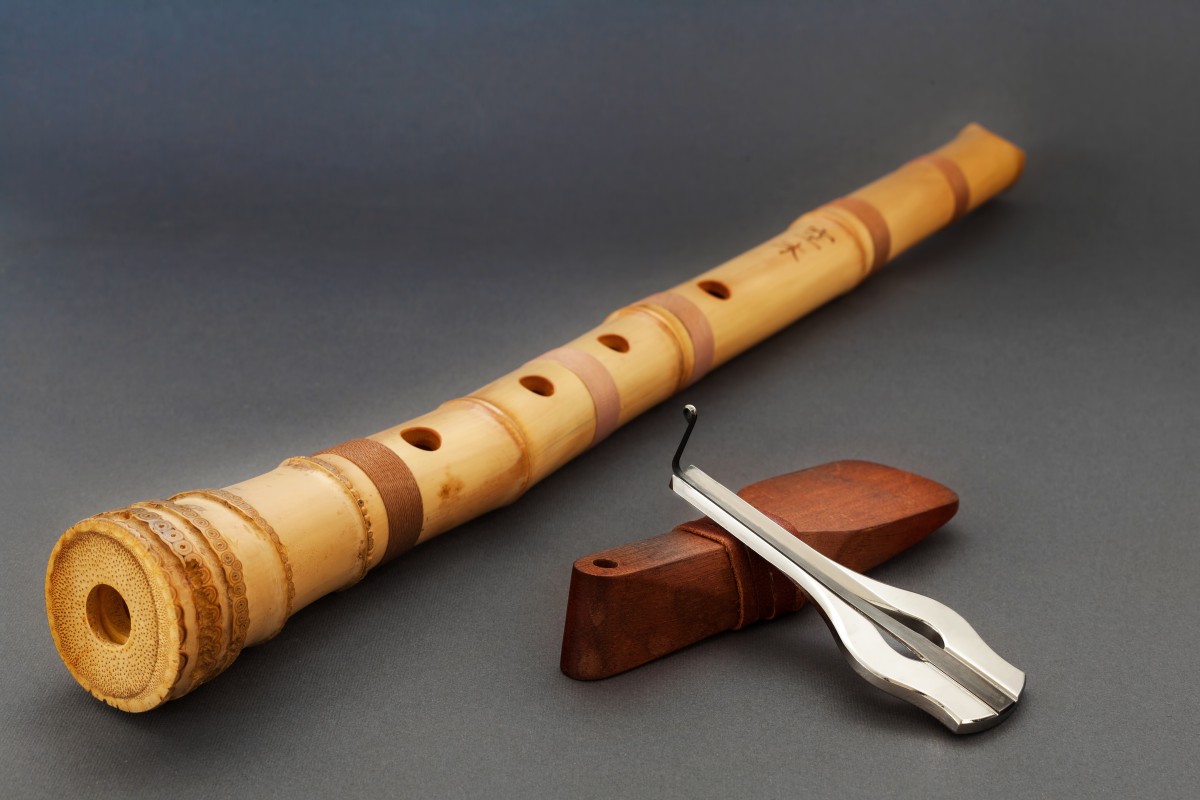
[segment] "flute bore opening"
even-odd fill
[[[593,565],[600,568],[609,569],[615,568],[618,566],[617,562],[611,559],[603,558],[598,558],[593,561]]]
[[[126,601],[116,589],[106,584],[99,584],[92,589],[86,600],[86,616],[93,633],[101,640],[117,645],[123,645],[128,641],[131,629],[131,617]]]
[[[433,429],[422,427],[403,429],[400,434],[405,441],[412,446],[422,450],[431,451],[435,451],[439,449],[442,443],[440,435]]]
[[[625,353],[629,351],[630,347],[629,343],[624,337],[614,334],[605,334],[598,337],[598,341],[605,346],[614,351],[621,353]]]
[[[545,377],[537,375],[522,376],[519,380],[520,384],[529,391],[538,395],[548,397],[553,395],[555,390],[553,383]]]
[[[732,295],[730,288],[725,284],[718,281],[707,280],[698,282],[698,287],[710,295],[718,299],[723,300],[729,299]]]

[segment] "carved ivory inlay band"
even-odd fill
[[[190,497],[206,497],[223,506],[242,517],[269,542],[278,555],[287,590],[287,600],[282,620],[268,638],[274,638],[282,628],[292,612],[295,594],[294,578],[287,550],[270,524],[249,504],[241,498],[223,489],[206,489],[186,492],[175,495],[170,499],[177,502]],[[237,564],[238,581],[240,581],[241,566],[224,541],[214,529],[210,527],[205,529],[215,534],[214,546],[221,554],[222,560],[229,559],[231,564]],[[240,597],[245,595],[245,589],[243,584]],[[243,630],[242,642],[246,636]],[[183,505],[184,510],[190,506]]]
[[[135,504],[138,506],[167,512],[183,519],[209,547],[213,559],[220,563],[226,597],[223,626],[228,636],[228,645],[224,650],[224,656],[214,671],[204,679],[214,678],[234,661],[246,644],[246,633],[250,627],[250,603],[246,599],[246,582],[240,561],[220,532],[195,509],[187,505],[173,503],[169,500]]]

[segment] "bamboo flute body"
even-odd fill
[[[1013,184],[1025,160],[1020,149],[976,125],[969,125],[949,144],[842,199],[805,214],[777,237],[691,280],[617,310],[599,326],[474,392],[402,424],[314,455],[290,458],[268,473],[219,489],[193,491],[92,516],[67,530],[51,553],[45,584],[49,623],[56,646],[72,675],[97,698],[126,711],[144,711],[190,691],[226,669],[244,647],[271,639],[297,610],[330,592],[351,586],[382,562],[489,510],[512,502],[538,481],[630,420],[751,346],[861,282],[888,260]]]

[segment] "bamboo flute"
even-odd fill
[[[601,325],[478,390],[396,427],[307,456],[290,457],[271,472],[223,488],[190,491],[89,517],[65,532],[51,553],[44,585],[52,638],[70,673],[94,696],[125,711],[145,711],[189,692],[226,669],[243,649],[276,636],[291,615],[329,592],[350,587],[378,565],[488,510],[513,502],[532,485],[624,424],[741,352],[863,281],[887,261],[1012,185],[1022,172],[1024,154],[1010,143],[973,123],[948,144],[865,187],[802,216],[781,234],[696,278],[615,311]]]

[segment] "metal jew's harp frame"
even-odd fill
[[[816,604],[851,666],[868,682],[927,711],[955,733],[979,732],[1000,722],[1013,710],[1024,687],[1025,674],[998,656],[958,613],[932,599],[875,581],[842,566],[817,552],[695,466],[680,467],[680,459],[698,418],[695,406],[683,408],[688,425],[673,459],[670,488],[794,581]]]

